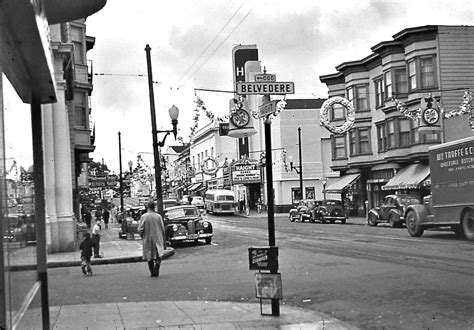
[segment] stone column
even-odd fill
[[[75,233],[76,233],[73,209],[72,170],[70,131],[69,128],[69,116],[65,98],[65,82],[57,80],[57,103],[52,104],[54,155],[55,164],[54,168],[55,176],[55,189],[56,211],[58,230],[58,234],[59,252],[68,251],[74,251],[75,247]]]

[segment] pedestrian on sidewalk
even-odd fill
[[[88,229],[92,228],[91,227],[91,223],[92,217],[91,213],[89,209],[88,209],[85,211],[84,220]]]
[[[81,268],[84,275],[92,276],[91,262],[91,259],[93,252],[94,247],[95,248],[96,244],[91,238],[90,234],[88,233],[84,233],[84,240],[80,243],[79,248],[81,251]]]
[[[110,215],[109,210],[108,212],[107,208],[104,208],[104,212],[103,210],[102,216],[106,230],[108,227],[108,226]]]
[[[137,230],[143,241],[143,260],[147,261],[151,277],[158,277],[161,263],[161,259],[164,253],[166,240],[165,236],[164,225],[161,215],[155,212],[155,202],[150,200],[147,204],[147,212],[141,216]]]
[[[100,246],[101,226],[101,222],[100,218],[97,218],[92,230],[92,240],[93,240],[95,244],[94,249],[94,258],[99,258],[103,257],[99,254]]]

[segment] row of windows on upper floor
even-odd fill
[[[442,140],[439,132],[424,133],[422,135],[419,131],[419,122],[405,117],[395,117],[376,124],[377,136],[377,149],[378,153],[382,153],[399,148],[406,148],[417,144],[434,143],[438,143]],[[331,139],[332,145],[332,160],[342,160],[348,158],[348,152],[351,157],[356,156],[373,155],[371,139],[371,127],[358,127],[350,130],[347,134],[341,135],[332,135]]]
[[[396,97],[401,97],[411,92],[437,88],[436,59],[436,55],[428,55],[415,58],[407,62],[406,66],[395,67],[373,80],[373,84],[375,99],[375,107],[378,108],[384,106],[384,102]],[[366,112],[370,111],[370,102],[369,100],[370,88],[368,83],[352,85],[346,89],[346,97],[353,105],[355,112]],[[334,105],[329,117],[333,120],[341,120],[345,118],[345,109],[340,105]]]
[[[192,167],[198,171],[200,171],[202,168],[202,161],[207,158],[210,157],[214,157],[214,147],[212,147],[211,146],[209,154],[207,148],[206,150],[199,153],[196,154],[198,155],[193,155],[192,158]],[[196,161],[197,159],[197,163]]]

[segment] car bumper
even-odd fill
[[[192,234],[182,235],[178,235],[168,238],[169,241],[179,241],[183,242],[190,241],[195,241],[195,240],[208,238],[213,236],[213,233],[203,233],[199,234]]]

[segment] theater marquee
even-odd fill
[[[238,163],[234,163],[232,166],[231,179],[232,177],[232,185],[239,184],[244,184],[261,183],[262,181],[261,171],[259,163],[255,161],[256,162],[248,161]]]

